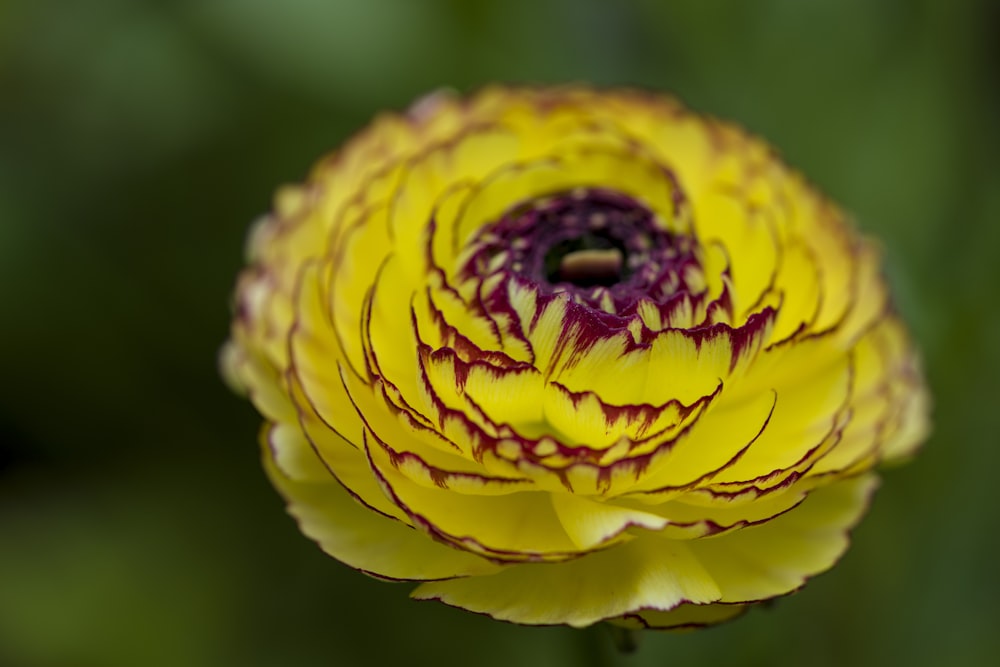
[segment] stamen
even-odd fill
[[[597,285],[610,285],[619,281],[624,260],[623,253],[617,248],[605,249],[582,249],[571,252],[562,257],[558,269],[558,276],[561,281],[572,283],[580,286]]]

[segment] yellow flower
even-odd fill
[[[875,245],[855,232],[842,212],[779,161],[771,147],[731,125],[693,114],[669,99],[634,91],[493,88],[463,100],[436,93],[401,115],[385,115],[315,168],[305,185],[280,190],[273,211],[250,234],[249,267],[239,278],[232,336],[222,355],[226,375],[264,414],[263,451],[266,469],[305,533],[336,559],[381,579],[422,581],[412,594],[518,623],[583,626],[607,619],[627,626],[667,628],[706,625],[734,617],[749,604],[789,593],[839,559],[876,486],[875,465],[909,456],[927,433],[928,398],[915,352],[889,301]]]

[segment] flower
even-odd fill
[[[764,142],[729,124],[693,114],[672,100],[643,92],[573,88],[485,90],[466,100],[438,92],[403,114],[382,116],[338,152],[318,163],[305,185],[285,188],[249,238],[249,266],[238,279],[232,336],[222,355],[225,375],[252,400],[267,421],[261,438],[265,468],[304,533],[339,561],[381,579],[422,581],[412,594],[517,623],[583,626],[607,619],[629,627],[671,628],[708,625],[737,616],[749,604],[789,593],[839,559],[877,484],[874,466],[910,456],[928,431],[928,397],[914,349],[890,303],[876,246],[856,232],[843,213],[782,163]]]

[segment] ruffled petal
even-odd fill
[[[492,573],[498,571],[500,567],[474,554],[434,541],[426,534],[404,523],[374,511],[358,502],[332,476],[323,481],[293,479],[279,467],[271,446],[265,446],[263,460],[270,480],[286,499],[289,513],[296,518],[303,533],[318,543],[325,552],[351,567],[380,578],[404,580],[433,580]],[[293,445],[286,442],[285,446],[298,447],[296,455],[283,454],[284,467],[289,468],[288,458],[299,458],[296,469],[309,464],[314,471],[319,470],[316,461],[306,464],[300,460],[308,456],[308,444],[300,442]]]
[[[748,605],[726,604],[705,604],[699,605],[685,603],[669,611],[654,610],[642,610],[608,621],[616,625],[631,629],[680,630],[690,630],[705,627],[734,619],[747,611]]]
[[[721,592],[720,601],[730,603],[752,602],[786,594],[799,588],[807,579],[828,569],[838,560],[848,546],[849,532],[861,518],[878,483],[873,473],[835,483],[816,489],[795,509],[765,523],[712,538],[692,541],[690,547],[693,554],[717,583]]]
[[[768,145],[736,126],[690,113],[674,100],[636,91],[494,87],[465,100],[439,92],[402,114],[385,114],[336,154],[319,162],[304,185],[284,188],[248,240],[248,267],[238,280],[231,337],[219,358],[225,380],[251,400],[268,421],[261,433],[265,468],[304,532],[337,559],[377,577],[426,581],[414,594],[519,623],[585,625],[605,620],[629,627],[677,629],[730,620],[757,601],[789,593],[837,561],[876,484],[874,467],[911,456],[929,431],[929,397],[915,349],[891,304],[878,246],[855,231],[845,213],[782,163]]]
[[[435,599],[450,605],[485,614],[497,619],[531,625],[562,624],[580,627],[643,610],[669,610],[685,602],[701,604],[718,600],[721,594],[718,586],[685,543],[648,536],[568,562],[556,564],[528,564],[513,566],[491,576],[422,584],[411,594],[418,599]]]

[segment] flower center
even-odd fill
[[[620,282],[624,277],[624,247],[615,240],[594,234],[587,234],[580,237],[561,242],[549,250],[544,259],[546,278],[549,283],[564,282],[580,287],[610,286]]]
[[[516,207],[495,223],[483,229],[474,242],[474,249],[463,272],[467,276],[485,277],[499,270],[527,280],[544,293],[567,292],[579,302],[607,310],[610,298],[614,311],[622,311],[642,298],[662,301],[687,288],[688,269],[699,269],[693,237],[671,233],[651,210],[626,195],[604,189],[582,188],[568,193],[562,193],[530,201]]]

